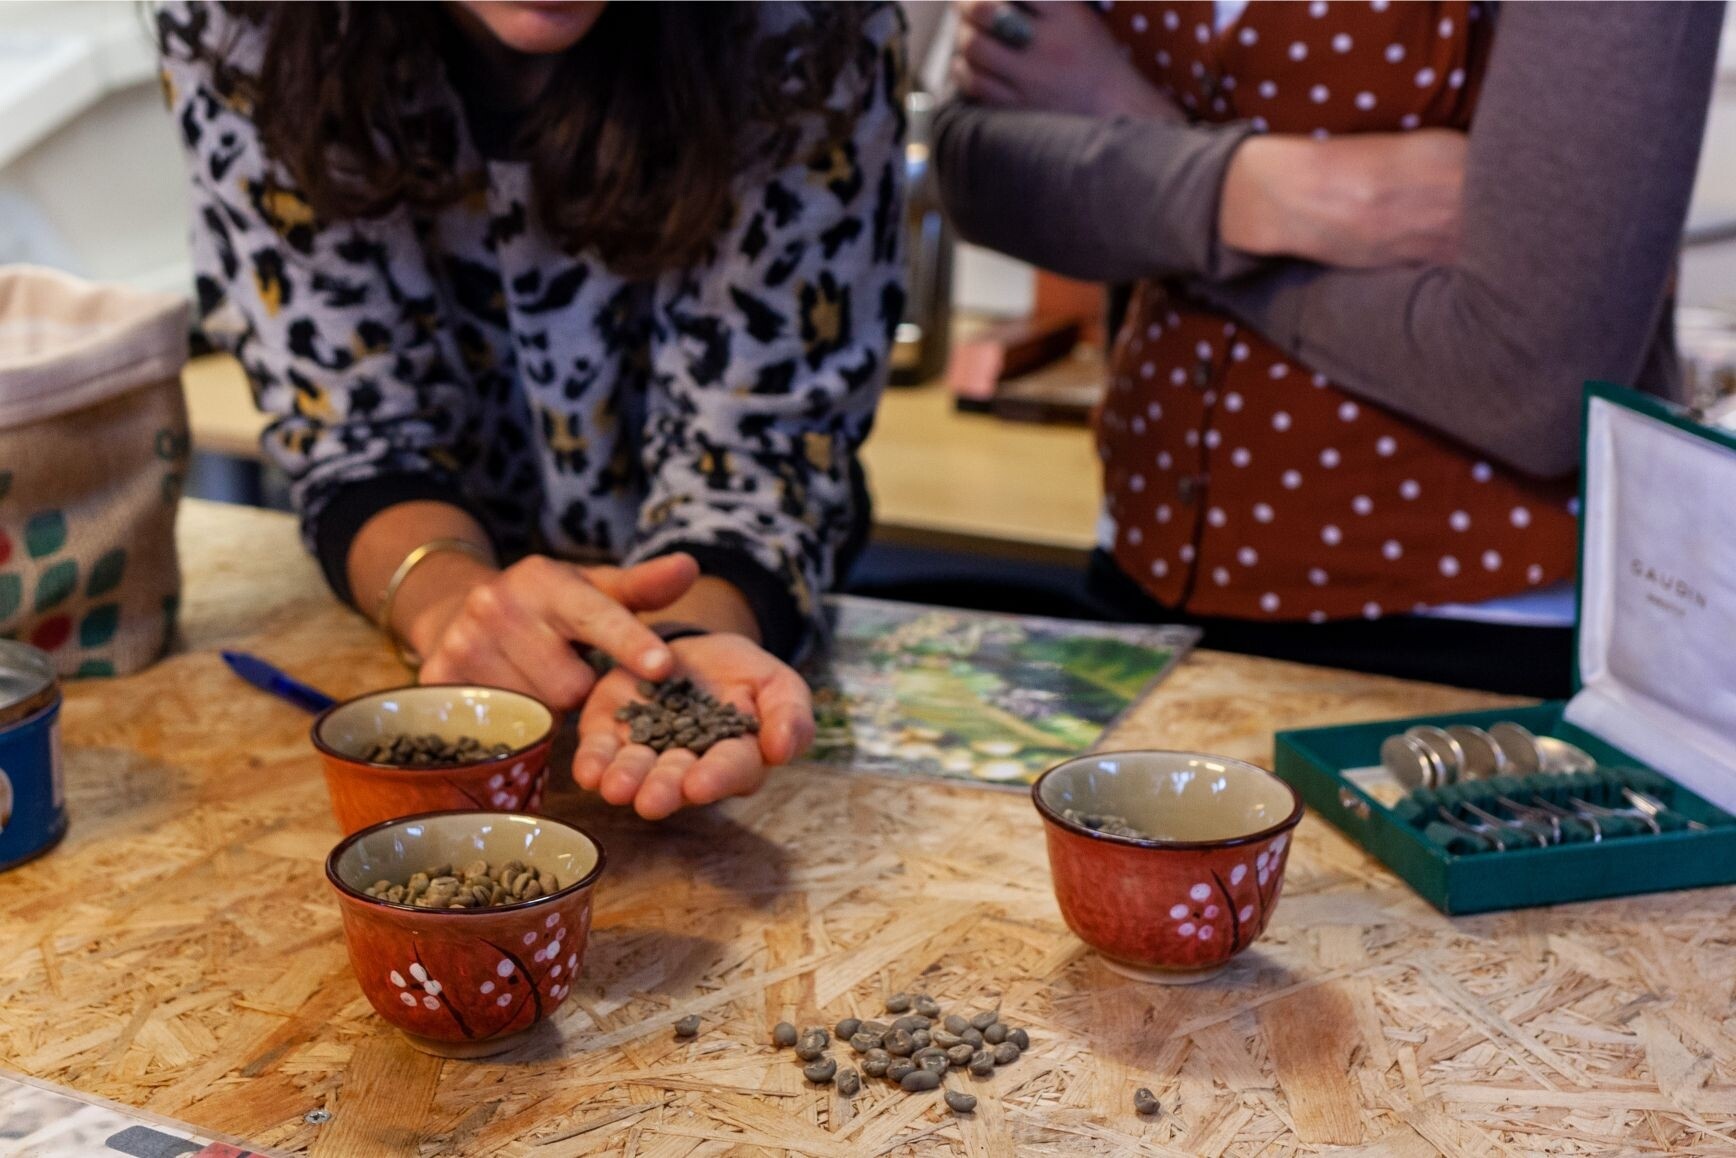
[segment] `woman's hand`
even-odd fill
[[[1450,264],[1457,256],[1462,220],[1463,184],[1467,142],[1465,134],[1444,128],[1402,133],[1358,134],[1320,140],[1290,135],[1253,136],[1237,148],[1226,171],[1219,210],[1219,237],[1223,243],[1255,255],[1299,257],[1335,267],[1366,268],[1410,264]]]
[[[956,88],[970,100],[987,105],[1105,117],[1121,116],[1182,121],[1181,112],[1132,65],[1101,19],[1081,2],[1030,4],[1018,9],[1034,30],[1029,44],[1016,49],[996,39],[990,31],[997,11],[1006,5],[998,0],[966,0],[962,5],[951,75]]]
[[[441,557],[448,594],[430,601],[411,629],[411,641],[425,658],[419,677],[424,683],[481,683],[530,693],[560,713],[580,705],[597,683],[596,673],[575,651],[574,644],[606,652],[626,671],[647,679],[662,679],[672,673],[675,661],[669,645],[639,619],[636,613],[661,609],[681,598],[698,579],[698,566],[691,556],[675,554],[626,568],[578,566],[535,555],[497,572],[458,554]]]
[[[815,736],[811,699],[806,683],[796,672],[745,637],[727,632],[677,639],[669,645],[676,654],[677,670],[723,701],[758,718],[760,732],[717,742],[702,757],[681,748],[658,753],[646,745],[628,743],[628,726],[616,718],[617,710],[639,698],[632,674],[618,669],[605,675],[583,708],[579,725],[579,744],[572,768],[579,787],[596,792],[613,805],[631,803],[644,819],[663,819],[684,806],[711,803],[726,797],[751,794],[763,784],[771,767],[789,762],[806,751]]]

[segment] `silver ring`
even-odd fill
[[[990,22],[988,32],[996,40],[1012,49],[1021,50],[1028,46],[1034,38],[1034,27],[1028,15],[1008,2],[998,6]]]

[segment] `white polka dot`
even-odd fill
[[[1274,613],[1278,610],[1280,603],[1279,597],[1274,593],[1269,592],[1262,595],[1260,602],[1261,609],[1269,614]]]
[[[1210,26],[1203,22],[1196,25],[1195,32],[1195,38],[1199,43],[1204,44],[1209,43],[1212,38],[1212,30]]]
[[[1185,543],[1177,550],[1178,558],[1184,563],[1192,563],[1195,556],[1195,549],[1191,543]]]
[[[1383,12],[1387,10],[1389,6],[1390,0],[1370,0],[1370,6],[1371,10],[1377,13]]]
[[[1296,490],[1302,485],[1302,477],[1298,471],[1292,469],[1284,472],[1281,478],[1282,485],[1287,489]]]
[[[496,1001],[497,1006],[503,1008],[511,1004],[512,999],[511,994],[503,993]]]
[[[1251,463],[1251,453],[1246,447],[1238,447],[1233,450],[1231,454],[1231,461],[1233,465],[1239,468],[1245,468]]]
[[[1250,352],[1248,347],[1245,343],[1237,342],[1232,345],[1231,350],[1231,356],[1234,361],[1245,361],[1248,357]]]
[[[1255,116],[1251,119],[1250,124],[1255,131],[1263,133],[1269,129],[1269,124],[1265,118],[1261,116]]]
[[[1323,388],[1327,386],[1328,381],[1325,375],[1316,373],[1312,376],[1311,383],[1315,388]]]
[[[1289,372],[1289,366],[1283,363],[1276,363],[1270,367],[1268,373],[1271,378],[1276,379],[1281,379],[1287,376]]]
[[[1199,441],[1199,432],[1195,429],[1188,429],[1184,435],[1184,441],[1187,446],[1194,447],[1198,445]]]
[[[1360,516],[1367,516],[1372,512],[1373,504],[1371,498],[1365,495],[1358,495],[1353,498],[1351,505],[1354,512]]]
[[[1334,448],[1328,447],[1321,451],[1319,458],[1322,467],[1329,469],[1337,468],[1341,460],[1339,452]]]
[[[1401,497],[1407,500],[1414,500],[1420,496],[1420,485],[1414,480],[1406,480],[1401,483],[1399,490]]]
[[[1207,521],[1211,526],[1221,528],[1227,524],[1227,515],[1221,508],[1213,507],[1208,510],[1207,517]]]
[[[1438,36],[1443,39],[1451,37],[1454,29],[1454,23],[1451,18],[1443,17],[1439,22],[1437,29]]]
[[[1442,557],[1439,563],[1439,569],[1443,575],[1450,578],[1456,576],[1460,570],[1460,564],[1454,556],[1449,555]]]
[[[1487,462],[1478,462],[1472,467],[1471,474],[1474,481],[1481,483],[1487,483],[1492,477],[1492,469]]]
[[[1338,415],[1342,421],[1347,422],[1355,421],[1359,414],[1359,409],[1353,401],[1346,400],[1338,407]]]
[[[1510,521],[1514,527],[1522,529],[1528,526],[1531,521],[1531,515],[1527,507],[1514,507],[1510,513]]]
[[[1236,87],[1236,78],[1232,75],[1225,75],[1220,78],[1219,83],[1220,88],[1227,92],[1232,92]]]
[[[1456,510],[1449,517],[1449,525],[1454,531],[1463,532],[1469,529],[1472,520],[1466,511]]]
[[[564,967],[558,962],[553,965],[549,971],[549,977],[559,977]]]
[[[1245,546],[1238,550],[1237,555],[1237,560],[1241,565],[1251,567],[1256,565],[1258,561],[1258,555],[1255,549],[1251,547]]]
[[[1245,27],[1241,28],[1238,34],[1238,41],[1245,46],[1250,46],[1256,43],[1258,39],[1257,32],[1253,27]]]
[[[1125,536],[1128,543],[1137,546],[1143,541],[1143,535],[1141,529],[1135,526],[1128,529]]]
[[[1184,922],[1177,926],[1177,931],[1180,935],[1185,937],[1192,936],[1196,930],[1196,926],[1191,922]]]
[[[1275,98],[1277,91],[1277,86],[1272,80],[1262,80],[1257,87],[1257,91],[1260,97],[1269,100]]]
[[[1328,9],[1328,5],[1325,0],[1311,0],[1309,7],[1310,16],[1316,19],[1323,18],[1327,13]]]
[[[1341,54],[1350,52],[1352,45],[1352,39],[1348,34],[1341,32],[1333,36],[1331,44],[1334,51]]]
[[[1289,47],[1288,52],[1289,58],[1294,61],[1301,61],[1307,58],[1308,53],[1307,46],[1303,43],[1299,41],[1292,43]]]
[[[1417,72],[1415,76],[1415,84],[1420,88],[1427,87],[1434,83],[1436,76],[1435,71],[1430,67],[1424,67]]]
[[[1492,572],[1499,570],[1502,560],[1500,554],[1493,549],[1484,551],[1481,557],[1482,564],[1485,569]]]
[[[1568,513],[1576,517],[1579,515],[1579,511],[1580,505],[1578,497],[1574,496],[1567,499],[1564,505]]]
[[[1193,900],[1197,902],[1203,902],[1210,898],[1211,894],[1211,889],[1209,885],[1203,882],[1198,882],[1190,888],[1188,896]]]
[[[1178,386],[1184,385],[1186,380],[1186,372],[1184,368],[1176,367],[1170,372],[1170,379],[1173,385]]]
[[[1402,557],[1403,553],[1402,545],[1396,540],[1387,540],[1382,546],[1382,554],[1388,561],[1395,561]]]
[[[1219,914],[1220,910],[1218,906],[1214,905],[1207,905],[1204,909],[1202,914],[1204,918],[1209,919],[1216,918]]]
[[[417,1003],[417,998],[412,994],[408,992],[400,992],[398,996],[403,1004],[414,1007]]]
[[[527,946],[534,944],[537,939],[539,934],[535,930],[524,933],[522,938],[523,944]]]
[[[440,1009],[440,1004],[438,1000],[435,996],[430,995],[422,997],[422,1004],[428,1010],[433,1011]]]
[[[1390,63],[1397,63],[1403,60],[1406,53],[1404,46],[1398,43],[1392,43],[1387,46],[1384,53],[1386,60]]]
[[[1230,581],[1230,574],[1227,569],[1220,567],[1213,569],[1212,578],[1215,584],[1219,586],[1227,586]]]
[[[1179,920],[1186,917],[1189,912],[1188,906],[1179,903],[1172,906],[1169,912],[1171,919]]]
[[[1329,130],[1323,127],[1312,130],[1310,134],[1311,138],[1318,140],[1325,140],[1330,138],[1331,134]]]
[[[496,968],[497,975],[502,978],[507,978],[512,975],[513,969],[511,962],[507,961],[501,961]]]
[[[1540,565],[1534,564],[1528,567],[1526,577],[1529,584],[1536,585],[1542,581],[1543,577],[1543,569]]]
[[[1365,604],[1362,610],[1363,617],[1371,620],[1380,618],[1381,612],[1381,608],[1379,604],[1371,601]]]
[[[1376,107],[1377,101],[1373,93],[1365,91],[1357,94],[1354,100],[1355,107],[1362,111],[1370,111]]]
[[[1171,469],[1174,460],[1168,451],[1161,451],[1158,455],[1155,461],[1157,466],[1161,469],[1166,471]]]
[[[1164,11],[1162,18],[1162,22],[1165,28],[1173,31],[1179,27],[1179,15],[1172,9]]]
[[[1160,579],[1166,576],[1168,572],[1168,565],[1166,561],[1160,558],[1152,561],[1150,565],[1150,571],[1153,576]]]
[[[412,978],[419,982],[424,982],[428,979],[428,975],[424,967],[419,963],[412,963],[409,967],[409,972]]]
[[[1401,128],[1408,131],[1417,129],[1421,123],[1421,119],[1418,114],[1410,113],[1401,117],[1400,124]]]
[[[1377,440],[1376,447],[1377,454],[1383,457],[1390,457],[1394,455],[1397,449],[1395,440],[1389,436],[1382,436]]]
[[[437,996],[442,992],[443,988],[442,983],[435,979],[430,978],[427,982],[423,983],[423,989],[429,994]]]
[[[496,986],[494,981],[489,980],[482,983],[479,987],[479,992],[484,995],[488,995],[494,991]]]
[[[1202,339],[1196,343],[1196,355],[1202,360],[1209,360],[1212,356],[1212,349],[1209,343]]]
[[[1136,493],[1144,492],[1145,487],[1145,480],[1143,476],[1138,474],[1134,474],[1129,478],[1128,483],[1130,490]]]
[[[1238,915],[1239,920],[1244,923],[1250,920],[1254,913],[1253,905],[1244,905]]]
[[[1142,13],[1136,13],[1131,20],[1131,26],[1134,31],[1140,33],[1144,33],[1148,27],[1148,21],[1146,16]]]
[[[1156,401],[1150,401],[1147,407],[1147,415],[1153,422],[1161,419],[1163,411],[1160,403]]]
[[[1161,504],[1156,508],[1155,515],[1156,521],[1161,524],[1169,522],[1171,518],[1172,514],[1171,508],[1166,504]]]
[[[1154,377],[1156,368],[1153,363],[1148,361],[1143,364],[1140,369],[1140,376],[1148,380]]]
[[[1457,89],[1463,86],[1465,78],[1465,73],[1463,69],[1459,68],[1455,68],[1449,72],[1447,82],[1450,88]]]
[[[395,970],[389,973],[389,980],[398,988],[405,988],[407,983],[402,974]]]
[[[1205,445],[1209,448],[1215,448],[1220,445],[1222,438],[1221,432],[1215,428],[1207,431],[1204,439]]]
[[[1313,103],[1322,104],[1328,100],[1330,94],[1328,88],[1322,84],[1314,84],[1309,91],[1310,99]]]
[[[1281,432],[1286,431],[1290,428],[1292,420],[1290,415],[1284,411],[1277,411],[1272,416],[1271,423],[1274,430]]]
[[[1320,537],[1324,543],[1330,546],[1337,546],[1342,540],[1342,532],[1336,525],[1328,524],[1322,528]]]
[[[1223,403],[1225,410],[1231,413],[1237,413],[1243,408],[1243,397],[1238,393],[1233,391],[1225,394],[1223,399]]]
[[[1253,516],[1256,521],[1263,524],[1268,524],[1272,522],[1274,517],[1273,507],[1262,502],[1254,504],[1252,511]]]
[[[1325,623],[1328,618],[1324,611],[1317,610],[1309,612],[1308,621],[1312,624],[1316,624]],[[1262,874],[1262,884],[1264,878]]]

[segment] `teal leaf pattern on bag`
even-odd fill
[[[26,548],[31,557],[40,559],[57,551],[64,545],[67,537],[67,527],[63,513],[58,510],[48,510],[32,516],[25,525],[25,540]]]
[[[84,660],[76,671],[74,678],[112,678],[116,673],[112,662],[105,660]]]
[[[119,615],[119,605],[115,603],[106,603],[90,609],[80,624],[79,633],[80,645],[86,648],[95,648],[107,645],[113,638],[118,627]]]
[[[8,619],[18,608],[23,599],[23,586],[21,576],[14,574],[0,574],[0,620]]]
[[[123,577],[126,561],[126,551],[122,548],[115,548],[101,556],[92,566],[86,589],[87,597],[94,598],[104,595],[118,587]]]
[[[56,606],[76,590],[78,577],[78,568],[75,560],[65,560],[48,568],[38,579],[34,602],[34,610],[39,613]]]

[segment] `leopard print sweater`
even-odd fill
[[[833,108],[856,110],[850,139],[829,141],[817,113],[782,165],[739,180],[733,218],[703,263],[642,282],[616,275],[592,253],[564,253],[530,214],[526,166],[486,158],[466,129],[461,103],[443,76],[430,82],[429,103],[451,114],[452,165],[482,174],[478,195],[433,213],[402,208],[370,220],[319,221],[259,141],[244,97],[195,58],[196,45],[221,46],[224,60],[243,73],[257,69],[263,34],[213,3],[170,3],[158,18],[166,93],[185,143],[193,192],[193,252],[204,332],[244,363],[259,406],[272,416],[262,446],[288,477],[306,538],[341,597],[349,540],[372,513],[410,497],[455,501],[480,517],[505,559],[538,551],[577,560],[634,562],[682,549],[749,596],[771,647],[788,655],[820,624],[817,595],[840,579],[840,558],[860,536],[869,512],[856,458],[886,377],[889,342],[901,315],[902,14],[891,4],[869,15],[861,48],[829,99]],[[762,34],[800,32],[806,7],[762,5]]]

